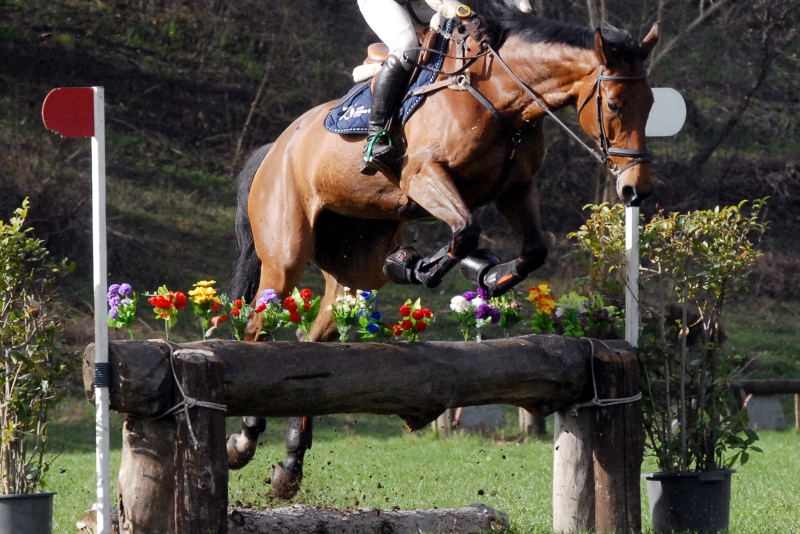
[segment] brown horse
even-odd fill
[[[643,62],[658,40],[657,24],[640,44],[626,32],[609,27],[595,30],[541,19],[496,2],[471,1],[472,7],[485,18],[483,28],[495,46],[486,48],[469,36],[466,48],[478,58],[468,66],[469,76],[457,78],[463,90],[443,89],[429,93],[423,105],[398,132],[406,151],[396,176],[359,174],[359,164],[365,140],[364,136],[340,136],[323,130],[323,119],[335,103],[325,103],[303,114],[272,143],[258,150],[240,175],[237,225],[240,253],[233,291],[250,299],[268,287],[285,297],[298,284],[307,265],[313,262],[322,270],[326,284],[319,315],[310,332],[311,341],[331,341],[337,332],[329,307],[345,286],[378,289],[391,280],[435,287],[445,273],[463,259],[473,280],[495,295],[505,292],[542,264],[548,254],[540,225],[535,177],[545,156],[544,105],[554,111],[575,104],[581,126],[600,148],[598,157],[617,174],[617,193],[626,205],[638,205],[653,190],[646,148],[645,127],[653,100]],[[522,239],[520,257],[502,264],[487,252],[476,252],[480,231],[473,217],[473,209],[492,201]],[[302,474],[302,456],[311,442],[310,419],[293,419],[287,443],[289,458],[277,466],[271,480],[279,495],[290,499],[297,490]],[[404,223],[421,215],[447,222],[453,233],[453,241],[431,256],[423,257],[411,248],[399,248]],[[248,418],[243,423],[244,432],[228,441],[231,466],[241,466],[251,458],[264,419]],[[448,56],[442,70],[457,71],[457,60]]]

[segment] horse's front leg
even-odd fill
[[[522,238],[522,246],[520,256],[516,259],[502,264],[491,254],[477,254],[462,261],[462,273],[469,279],[487,291],[492,296],[502,295],[511,289],[544,263],[549,253],[542,233],[539,212],[538,193],[533,179],[526,183],[506,191],[494,201],[497,209],[508,221],[511,226]]]
[[[480,229],[449,175],[441,165],[430,162],[422,165],[420,171],[406,180],[401,181],[401,190],[434,217],[448,224],[453,233],[453,241],[428,257],[424,257],[411,247],[399,247],[387,258],[384,270],[392,281],[403,284],[422,284],[429,288],[438,286],[446,273],[477,248],[480,235]]]

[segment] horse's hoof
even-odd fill
[[[244,432],[237,434],[233,434],[228,437],[226,448],[227,448],[228,463],[229,469],[235,470],[243,467],[248,464],[253,457],[255,453],[257,445],[257,439],[248,439]]]
[[[295,496],[299,490],[302,479],[302,471],[295,473],[284,470],[283,462],[279,462],[274,468],[271,478],[271,484],[276,494],[280,499],[289,500]]]

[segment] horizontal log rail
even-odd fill
[[[737,387],[749,394],[762,395],[800,394],[800,380],[782,379],[743,379],[739,380],[732,380],[728,382],[730,386]]]
[[[432,421],[447,408],[498,403],[519,406],[536,415],[546,415],[593,397],[590,370],[590,341],[556,336],[533,335],[476,343],[455,342],[326,344],[287,342],[247,343],[217,340],[172,345],[173,349],[208,350],[222,360],[224,369],[225,401],[228,416],[259,416],[274,417],[344,413],[398,414],[413,430],[419,429]],[[118,412],[141,417],[157,417],[172,408],[173,380],[169,362],[170,346],[163,342],[141,341],[114,341],[109,346],[111,408]],[[85,353],[84,378],[87,395],[92,402],[94,388],[94,349],[91,345]],[[631,351],[631,347],[623,341],[593,342],[596,354]]]

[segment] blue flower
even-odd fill
[[[382,321],[382,316],[380,312],[379,311],[375,311],[370,315],[369,320],[374,322],[378,322]]]
[[[366,327],[367,332],[371,334],[376,334],[380,329],[380,325],[375,323],[369,323]]]
[[[365,318],[367,315],[367,309],[361,309],[358,313],[358,317],[361,318]]]

